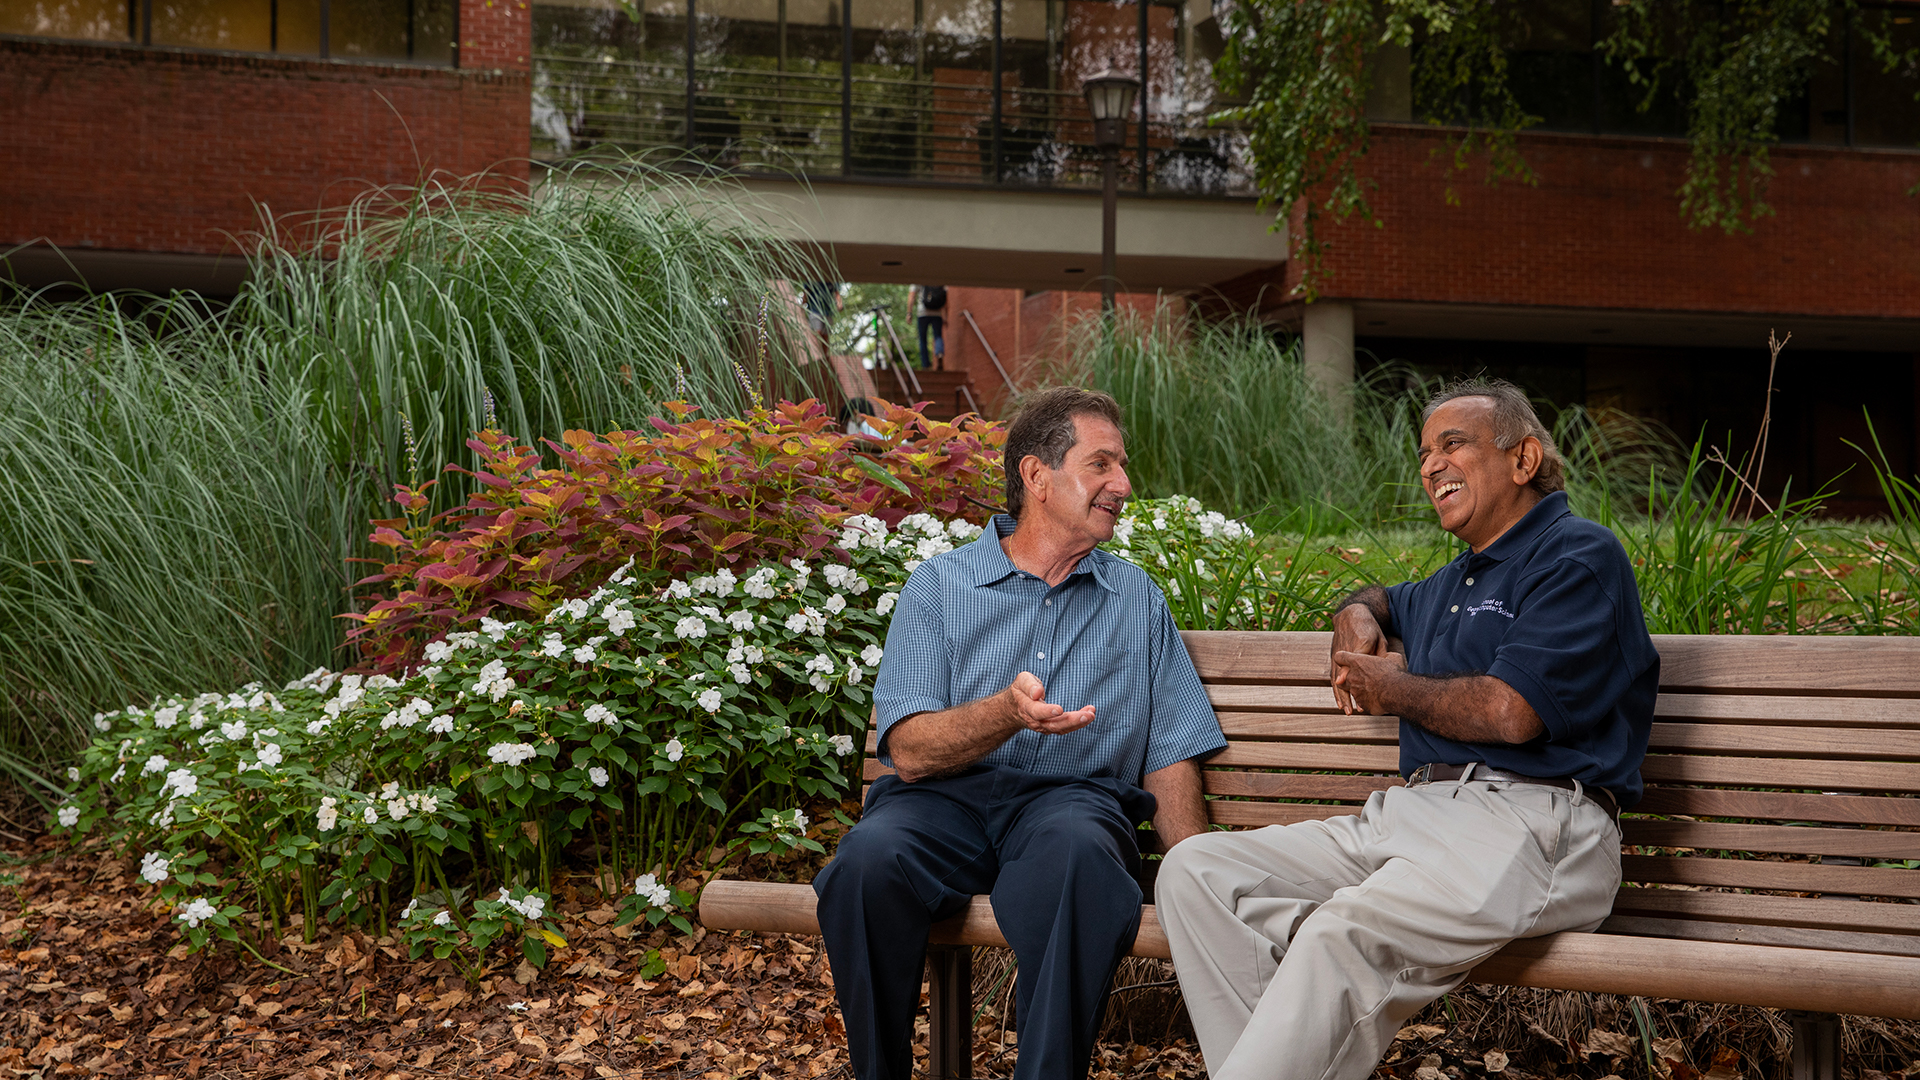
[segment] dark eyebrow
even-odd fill
[[[1436,441],[1444,441],[1448,436],[1459,435],[1464,436],[1468,434],[1464,429],[1454,428],[1441,431],[1436,437]],[[1424,443],[1417,448],[1417,457],[1423,457],[1430,452],[1430,447]]]

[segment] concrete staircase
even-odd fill
[[[949,421],[963,413],[981,411],[984,407],[979,390],[972,384],[969,374],[963,371],[922,370],[915,368],[907,380],[908,393],[903,396],[893,370],[874,370],[871,374],[875,388],[881,397],[904,404],[927,401],[926,415],[931,419]],[[907,378],[908,372],[902,368],[898,374]],[[913,389],[916,378],[919,390]]]

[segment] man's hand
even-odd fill
[[[1354,700],[1347,669],[1350,662],[1341,660],[1343,656],[1385,657],[1389,655],[1388,639],[1370,606],[1365,603],[1350,603],[1337,611],[1333,620],[1333,636],[1330,659],[1332,684],[1337,705],[1347,714],[1354,714],[1357,704]],[[1400,666],[1405,671],[1404,657],[1400,657]],[[1361,711],[1375,711],[1364,707]]]
[[[1022,671],[1002,694],[1015,719],[1024,727],[1046,734],[1065,734],[1085,726],[1093,721],[1096,707],[1090,705],[1068,712],[1063,706],[1045,701],[1043,684],[1030,672]]]
[[[1005,690],[953,708],[911,715],[890,726],[885,736],[885,748],[902,780],[908,782],[957,772],[977,762],[1023,728],[1047,734],[1066,734],[1092,723],[1096,710],[1091,704],[1071,711],[1045,700],[1044,686],[1034,674],[1022,670]]]
[[[1342,650],[1333,652],[1333,685],[1337,701],[1349,716],[1356,711],[1372,715],[1385,715],[1395,711],[1387,705],[1388,687],[1393,680],[1407,674],[1405,655],[1386,651],[1381,654]]]

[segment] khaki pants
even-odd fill
[[[1157,913],[1168,935],[1182,989],[1212,1080],[1365,1080],[1406,1018],[1457,985],[1471,968],[1513,939],[1597,927],[1608,915],[1620,878],[1620,832],[1608,813],[1582,794],[1539,785],[1474,780],[1469,778],[1376,792],[1359,815],[1235,833],[1209,833],[1180,843],[1164,862],[1156,884]]]

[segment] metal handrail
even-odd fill
[[[966,320],[997,370],[1011,393],[1017,396],[1020,392],[1001,363],[996,353],[978,326],[969,309],[962,309],[961,313]]]
[[[917,377],[915,367],[901,343],[888,314],[884,307],[876,306],[872,310],[886,327],[888,334],[901,361],[900,365],[906,369],[908,379],[912,382],[915,395],[924,395],[924,391]]]

